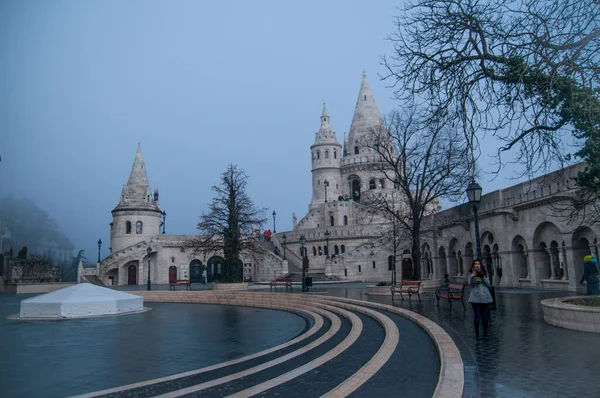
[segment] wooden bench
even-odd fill
[[[408,294],[408,298],[410,302],[413,294],[417,295],[421,302],[420,293],[420,287],[421,281],[401,281],[399,285],[395,285],[391,287],[392,299],[394,301],[394,295],[398,293],[401,297],[401,300],[404,300],[403,294]]]
[[[448,299],[450,306],[451,310],[453,301],[460,301],[462,304],[465,311],[466,309],[463,298],[464,298],[465,290],[466,285],[462,284],[450,284],[446,287],[442,288],[435,291],[437,301],[437,305],[439,308],[439,302],[440,298]]]
[[[283,277],[281,278],[277,278],[274,280],[270,282],[270,290],[272,291],[274,287],[276,292],[277,290],[277,286],[284,286],[286,291],[288,290],[288,287],[291,293],[292,289],[292,284],[293,278],[287,278]]]
[[[178,286],[186,286],[188,290],[191,290],[191,280],[172,280],[169,282],[170,290],[176,290],[174,289]]]

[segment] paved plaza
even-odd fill
[[[200,304],[146,303],[152,310],[144,313],[82,320],[27,322],[5,319],[9,315],[18,313],[20,300],[29,297],[1,294],[0,384],[3,397],[64,397],[136,383],[202,368],[256,353],[298,338],[314,328],[315,320],[301,314],[262,308],[215,306]],[[562,292],[547,292],[516,290],[498,290],[497,295],[498,308],[493,314],[490,339],[476,342],[472,325],[472,310],[455,303],[451,311],[444,301],[437,308],[432,291],[422,294],[422,302],[392,301],[391,296],[368,296],[366,284],[341,284],[337,285],[318,285],[311,289],[309,296],[339,297],[392,305],[422,314],[442,327],[458,347],[463,362],[465,380],[462,397],[596,397],[597,392],[590,381],[598,378],[597,349],[600,339],[597,334],[574,331],[548,325],[544,322],[540,300],[569,294]],[[348,339],[355,329],[349,320],[340,317],[339,331],[333,335],[334,322],[324,317],[323,327],[307,338],[269,355],[195,375],[191,375],[110,394],[105,396],[154,396],[188,388],[255,367],[265,367],[260,372],[202,390],[201,396],[227,396],[273,380],[310,363]],[[399,345],[375,375],[353,392],[352,396],[391,396],[430,397],[438,380],[440,360],[431,339],[419,326],[397,314],[377,310],[387,315],[399,330]],[[258,394],[262,396],[321,396],[352,375],[384,344],[385,334],[374,318],[355,312],[362,329],[351,348],[321,366]],[[327,336],[332,333],[331,338],[311,351],[296,356],[292,354]],[[266,369],[265,363],[290,354],[292,359]],[[268,292],[268,288],[253,287],[255,292]],[[211,285],[196,285],[193,289],[208,289]],[[295,285],[293,295],[300,298],[299,288]],[[201,392],[189,392],[184,396],[199,396]],[[155,290],[166,290],[166,286],[154,286]]]

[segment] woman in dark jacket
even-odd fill
[[[481,321],[483,325],[484,338],[488,337],[489,312],[489,305],[493,300],[490,292],[488,288],[491,286],[486,268],[479,259],[475,259],[473,262],[468,279],[468,282],[470,289],[469,301],[472,305],[474,313],[474,324],[476,339],[480,339],[479,329],[480,323]]]
[[[585,264],[584,265],[584,272],[580,282],[582,285],[585,280],[587,283],[587,295],[596,295],[600,294],[600,279],[597,259],[590,255],[584,257]]]

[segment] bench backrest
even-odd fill
[[[276,277],[275,282],[291,282],[294,280],[291,278],[277,278]]]
[[[405,285],[408,286],[410,285],[417,286],[421,284],[421,281],[401,281],[401,285]]]
[[[466,285],[458,284],[449,284],[448,289],[451,290],[462,290],[464,289]]]

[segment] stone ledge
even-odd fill
[[[580,299],[588,299],[592,296],[573,296],[571,297],[564,297],[548,299],[541,301],[545,321],[549,324],[560,327],[575,330],[589,332],[600,333],[600,307],[590,307],[565,303],[569,301]]]

